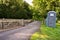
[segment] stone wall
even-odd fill
[[[12,27],[10,28],[20,26],[24,26],[33,21],[30,19],[25,20],[23,19],[0,19],[0,28],[8,28]]]

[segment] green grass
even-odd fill
[[[58,24],[57,23],[56,28],[46,27],[48,26],[42,25],[41,26],[40,30],[42,31],[37,32],[32,35],[31,40],[60,40],[60,24]]]

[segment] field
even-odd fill
[[[31,40],[60,40],[60,24],[58,24],[57,23],[56,28],[46,27],[48,26],[42,25],[41,26],[39,32],[36,32],[36,33],[32,35]]]

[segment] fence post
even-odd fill
[[[22,19],[22,26],[24,26],[24,19]]]
[[[4,17],[2,20],[2,29],[4,29]]]

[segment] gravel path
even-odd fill
[[[8,31],[0,33],[0,40],[29,40],[30,36],[35,32],[38,30],[39,30],[40,22],[38,21],[34,21],[36,22],[33,22],[29,24],[24,27],[13,30]]]

